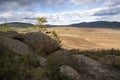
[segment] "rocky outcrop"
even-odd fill
[[[19,54],[24,54],[31,53],[31,52],[26,44],[23,43],[19,41],[12,39],[6,37],[0,36],[0,53],[10,53],[11,52]]]
[[[40,56],[39,59],[39,64],[42,68],[43,67],[47,66],[48,60],[47,62],[47,58],[46,60],[45,58]]]
[[[69,57],[69,64],[74,68],[81,74],[84,74],[85,72],[85,76],[89,76],[90,79],[87,80],[117,80],[118,79],[116,75],[116,74],[118,74],[113,71],[106,69],[104,65],[103,65],[99,62],[95,60],[90,58],[83,55],[73,55]]]
[[[71,67],[66,65],[62,66],[60,68],[60,74],[62,75],[60,75],[62,78],[62,80],[83,80],[79,78],[81,78],[81,77],[78,72]]]
[[[105,56],[103,57],[105,58],[101,58],[100,61],[107,64],[114,64],[119,63],[120,66],[120,57],[119,56],[111,55],[107,55]]]
[[[37,51],[38,52],[50,53],[55,51],[59,49],[59,46],[56,41],[52,39],[48,36],[39,32],[35,32],[33,33],[29,33],[25,34],[24,39],[26,44],[28,44],[31,48],[32,46],[33,50]]]
[[[0,32],[0,36],[8,37],[9,38],[13,38],[19,35],[19,33],[15,31],[9,31],[7,32]]]
[[[9,61],[11,62],[11,64],[15,61],[17,61],[15,64],[19,64],[19,60],[21,62],[22,60],[26,60],[22,62],[24,63],[19,65],[17,66],[14,68],[19,67],[16,69],[20,69],[19,68],[20,65],[22,65],[21,69],[19,70],[23,70],[24,73],[24,67],[25,69],[29,68],[30,73],[28,72],[27,72],[29,80],[52,80],[56,79],[57,80],[120,80],[120,70],[119,72],[120,64],[120,56],[118,55],[105,55],[104,57],[100,57],[98,60],[98,61],[84,55],[80,55],[78,51],[72,51],[72,52],[65,49],[62,49],[58,50],[59,48],[59,46],[56,41],[52,39],[48,36],[44,34],[38,32],[22,34],[12,31],[8,32],[0,32],[0,53],[0,57],[3,56],[2,54],[8,53],[10,55],[9,53],[13,53],[20,54],[16,57],[20,57],[18,58],[18,62],[15,57],[11,57],[14,58],[12,63],[11,60],[11,58],[7,60],[5,55],[5,57],[4,57],[6,61],[5,65],[10,63],[6,62]],[[51,54],[49,55],[43,55],[47,58],[45,58],[39,54],[36,53],[40,53]],[[27,54],[31,56],[29,57],[30,56],[27,57],[23,54]],[[2,62],[5,62],[3,61],[5,60],[1,58]],[[33,78],[29,75],[33,74]],[[9,68],[12,69],[8,66],[8,70],[9,72]],[[31,55],[27,53],[32,53],[32,55]],[[6,66],[4,70],[6,71]],[[3,76],[3,79],[0,79],[1,80],[5,79],[4,78]],[[5,67],[3,66],[2,66],[3,68]],[[24,65],[27,64],[26,66]],[[110,65],[109,67],[107,66]],[[11,68],[14,69],[13,67]],[[2,77],[1,75],[0,78]],[[22,57],[23,55],[23,59]]]
[[[10,38],[12,41],[14,38],[15,41],[20,42],[22,43],[20,44],[23,44],[30,48],[34,51],[40,53],[47,53],[48,54],[55,51],[59,49],[59,46],[56,41],[52,39],[48,36],[39,32],[27,33],[24,35],[25,34],[21,34],[15,31],[10,31],[6,32],[0,32],[0,36],[7,37],[5,38]],[[22,46],[21,49],[22,51]],[[17,45],[16,46],[17,48]]]

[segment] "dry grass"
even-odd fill
[[[104,49],[117,48],[115,49],[120,48],[120,30],[105,29],[91,28],[81,28],[65,27],[57,27],[55,28],[50,28],[50,30],[54,29],[59,35],[60,36],[62,40],[62,44],[64,48],[71,49],[75,48],[82,49],[82,50],[85,49],[93,49],[102,48]]]
[[[74,48],[83,50],[94,49],[99,49],[97,48],[104,49],[109,49],[113,48],[118,49],[120,48],[120,30],[106,29],[107,28],[102,29],[104,28],[100,29],[101,28],[97,29],[99,28],[84,28],[68,27],[55,27],[51,28],[46,28],[51,31],[54,30],[56,31],[62,40],[62,47],[68,49],[72,49]],[[31,32],[35,32],[36,31],[35,28],[27,28],[23,29],[19,28],[14,28],[12,29],[16,30],[21,33]]]

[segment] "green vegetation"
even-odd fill
[[[118,49],[113,49],[113,48],[109,50],[102,49],[102,50],[97,49],[99,50],[90,50],[80,51],[76,49],[73,49],[68,52],[72,55],[75,54],[82,54],[94,59],[105,63],[105,64],[109,64],[119,69],[120,69],[120,50]]]
[[[53,38],[60,46],[61,41],[57,33],[53,30],[51,33],[51,38]]]
[[[58,71],[59,66],[63,65],[65,62],[64,63],[65,59],[61,56],[63,55],[56,54],[53,54],[47,57],[48,62],[48,66],[47,66],[43,68],[42,69],[39,65],[39,60],[38,56],[41,56],[37,54],[32,54],[18,55],[14,53],[8,53],[0,55],[0,80],[30,80],[28,79],[32,80],[30,79],[35,80],[40,80],[44,78],[49,78],[51,80],[60,80],[59,74]]]
[[[7,25],[6,20],[5,22],[2,26],[1,29],[1,31],[6,32],[10,31],[10,26]]]
[[[59,67],[66,64],[66,58],[67,60],[66,55],[67,54],[62,54],[59,52],[52,54],[51,55],[47,57],[48,63],[48,69],[50,70],[51,76],[50,74],[51,80],[61,80],[59,71]]]
[[[46,27],[44,23],[48,22],[47,21],[44,17],[39,17],[41,18],[37,18],[36,21],[36,25],[35,25],[38,30],[39,28],[39,32],[46,34],[50,34],[51,39],[52,37],[60,46],[61,41],[58,35],[54,30],[52,31],[46,31],[48,30],[44,27]]]
[[[36,25],[35,25],[38,30],[39,28],[39,32],[45,33],[46,29],[45,27],[46,27],[44,23],[48,22],[47,21],[44,17],[39,17],[41,18],[37,18],[36,21]]]
[[[43,76],[43,72],[42,74],[43,70],[39,67],[39,61],[37,57],[37,55],[29,54],[23,56],[17,55],[14,53],[8,53],[0,55],[0,80],[26,80],[30,79],[37,80]]]
[[[113,49],[107,50],[104,49],[100,50],[91,50],[80,52],[83,53],[85,55],[97,60],[99,60],[101,58],[106,56],[107,55],[111,55],[120,56],[120,50],[118,50],[111,48]]]
[[[49,55],[50,56],[45,56],[48,61],[48,63],[45,68],[40,67],[39,62],[39,56],[41,55],[37,54],[30,54],[18,55],[14,53],[10,53],[2,54],[0,56],[0,80],[40,80],[44,78],[49,78],[49,80],[61,80],[60,74],[59,71],[59,67],[63,65],[66,65],[67,63],[67,57],[71,55],[78,54],[82,54],[90,57],[94,59],[99,60],[102,58],[106,59],[105,58],[105,56],[108,55],[120,56],[120,50],[110,49],[112,50],[98,50],[84,51],[74,50],[76,49],[68,51],[65,52],[61,51],[58,51],[54,53]],[[115,61],[112,65],[117,68],[120,69],[120,60],[115,60]],[[109,59],[111,59],[110,57]]]
[[[87,51],[86,50],[85,55],[97,60],[101,61],[107,64],[110,64],[115,67],[119,69],[120,69],[120,50],[116,50],[112,48],[113,49],[108,50],[104,50],[103,48],[103,50],[91,51]],[[118,60],[117,57],[117,56],[119,56]]]

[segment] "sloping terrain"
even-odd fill
[[[84,50],[89,49],[98,49],[96,48],[105,49],[116,48],[116,49],[120,48],[120,31],[119,29],[115,29],[99,28],[83,28],[67,27],[56,27],[52,28],[49,28],[49,30],[55,30],[58,34],[60,37],[62,41],[62,47],[69,49],[77,48],[78,49],[83,49],[81,50],[86,49]]]
[[[84,22],[80,23],[72,24],[69,26],[80,27],[93,28],[120,28],[120,22],[117,22],[113,21],[115,22],[102,21],[94,21],[92,22]]]
[[[113,49],[107,50],[90,50],[80,51],[75,49],[67,50],[63,48],[60,48],[59,44],[53,39],[47,35],[44,34],[39,32],[21,33],[20,33],[13,31],[9,31],[7,32],[0,32],[0,80],[120,80],[120,50]],[[86,38],[85,39],[85,35],[86,34],[82,35],[83,31],[84,33],[87,32],[86,35],[91,32],[95,32],[97,30],[88,30],[90,29],[84,30],[86,29],[79,30],[79,29],[75,28],[69,28],[71,32],[71,34],[66,34],[69,33],[65,30],[59,28],[55,30],[60,30],[64,31],[63,35],[59,31],[59,34],[63,40],[63,47],[70,48],[74,47],[75,48],[86,49],[91,48],[89,49],[96,47],[96,46],[101,47],[102,46],[94,42],[96,39],[93,41],[89,40],[90,37]],[[81,31],[82,32],[80,38],[78,34],[74,34],[79,32],[80,31]],[[111,38],[112,39],[109,35],[107,38]],[[78,29],[79,31],[75,33]],[[32,27],[31,30],[32,32]]]
[[[3,25],[7,25],[11,27],[17,27],[21,28],[30,27],[34,27],[34,25],[30,23],[17,22],[12,22],[8,23],[4,24],[5,23],[1,24],[0,23],[0,27],[5,26]]]

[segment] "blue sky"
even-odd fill
[[[9,22],[20,22],[35,23],[35,19],[38,17],[45,17],[48,21],[47,25],[48,24],[57,25],[65,25],[82,22],[100,21],[119,21],[120,23],[120,0],[0,0],[0,23],[3,23],[5,20],[6,17],[8,23]]]

